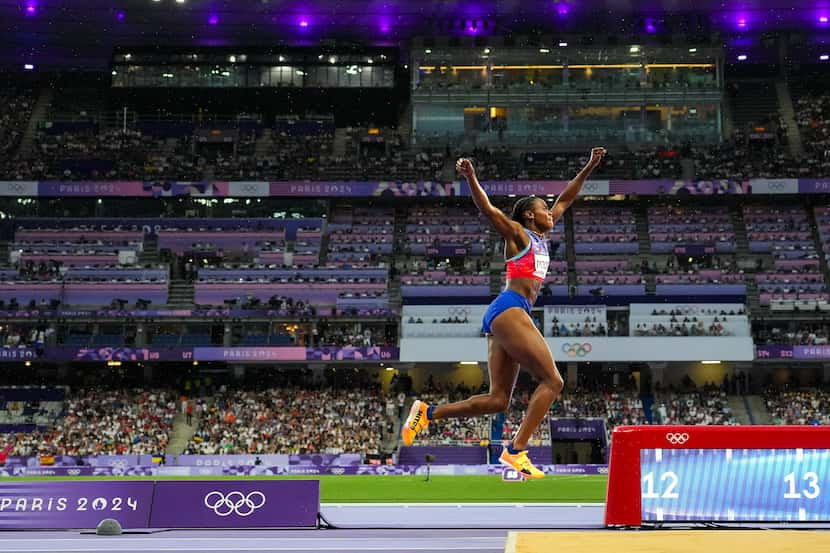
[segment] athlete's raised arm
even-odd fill
[[[499,209],[492,205],[486,193],[481,186],[472,163],[469,159],[462,158],[457,161],[456,167],[457,171],[465,177],[469,185],[474,203],[482,214],[487,218],[503,238],[507,241],[511,241],[520,245],[524,246],[523,242],[528,241],[521,238],[524,234],[522,227],[519,223],[510,219]]]
[[[557,200],[551,209],[551,214],[555,223],[570,206],[577,197],[586,179],[600,163],[606,153],[606,149],[602,147],[596,147],[591,149],[591,155],[589,161],[577,175],[569,183],[563,192],[558,196]]]

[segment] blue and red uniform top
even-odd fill
[[[519,253],[515,256],[507,260],[506,264],[507,274],[507,279],[520,278],[531,278],[540,281],[544,281],[548,271],[550,260],[548,246],[546,240],[540,237],[528,229],[524,229],[529,236],[530,240],[529,244]]]

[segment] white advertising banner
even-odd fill
[[[753,194],[799,194],[799,186],[798,179],[786,179],[788,178],[774,179],[759,178],[755,179],[749,179]]]
[[[270,197],[270,182],[254,181],[230,181],[228,184],[228,197]]]
[[[633,362],[658,361],[752,361],[754,357],[754,347],[751,337],[571,337],[567,338],[545,338],[556,361],[606,361],[610,362],[629,361]],[[400,360],[406,362],[454,362],[487,360],[487,344],[485,338],[405,338],[401,340]]]
[[[38,197],[38,181],[0,181],[0,196],[25,197]]]

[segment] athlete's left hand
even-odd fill
[[[608,151],[603,147],[594,147],[591,151],[591,155],[588,164],[589,166],[594,167],[598,166]]]

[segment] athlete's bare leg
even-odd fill
[[[474,396],[459,402],[436,406],[431,419],[473,417],[505,411],[508,407],[519,369],[519,364],[507,355],[504,349],[491,336],[488,340],[488,366],[490,382],[490,388],[488,393]],[[506,313],[519,308],[514,308],[504,312]]]
[[[508,310],[497,317],[491,324],[493,339],[510,358],[516,360],[520,366],[526,368],[535,376],[539,383],[529,402],[527,413],[513,439],[513,448],[520,450],[525,449],[533,433],[540,425],[554,400],[559,396],[564,386],[564,382],[556,366],[548,345],[526,312],[518,308]]]

